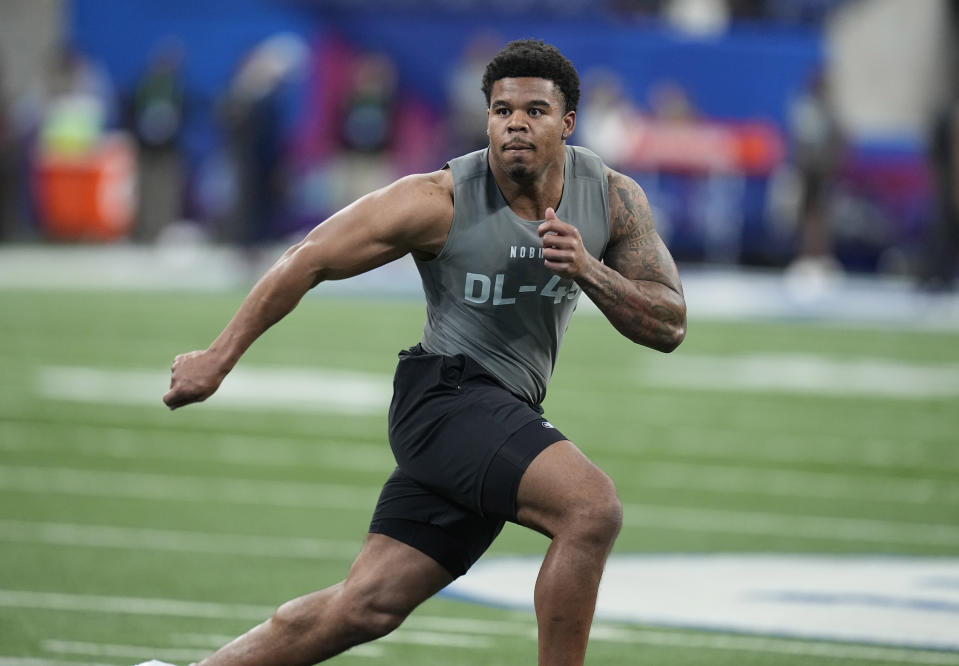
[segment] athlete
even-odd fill
[[[631,179],[608,168],[592,152],[565,144],[575,130],[579,85],[575,68],[556,48],[536,40],[521,40],[509,44],[490,61],[482,82],[488,105],[488,148],[454,159],[438,172],[409,176],[362,198],[324,221],[284,254],[255,285],[225,329],[207,349],[176,356],[165,402],[172,410],[210,397],[247,348],[266,330],[292,310],[304,294],[322,281],[348,278],[411,253],[419,269],[427,300],[427,319],[421,343],[400,353],[389,419],[389,438],[398,465],[383,487],[365,543],[343,582],[285,603],[270,618],[201,662],[200,666],[284,666],[313,664],[391,632],[420,604],[462,574],[483,554],[508,519],[552,538],[535,587],[540,666],[583,665],[600,577],[621,524],[622,507],[612,480],[543,417],[541,406],[560,343],[579,295],[584,291],[620,333],[637,343],[667,353],[685,338],[685,302],[676,266],[656,231],[644,191]]]

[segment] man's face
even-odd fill
[[[575,112],[564,113],[564,102],[562,93],[552,81],[546,79],[526,77],[500,79],[493,84],[490,97],[490,107],[488,113],[488,128],[490,136],[490,159],[517,182],[532,180],[564,153],[563,132],[571,133],[575,123]]]

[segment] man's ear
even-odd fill
[[[576,111],[568,111],[563,117],[563,126],[562,139],[565,140],[569,138],[572,134],[576,124]]]

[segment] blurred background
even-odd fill
[[[634,177],[649,194],[662,235],[679,262],[708,267],[773,269],[813,287],[841,275],[893,277],[934,293],[954,288],[959,234],[957,218],[957,3],[941,0],[582,0],[525,1],[349,0],[144,0],[134,3],[93,0],[5,0],[0,11],[0,243],[9,247],[53,244],[120,248],[206,244],[243,249],[248,256],[289,241],[362,194],[405,174],[439,168],[451,157],[485,144],[485,101],[479,88],[482,71],[491,54],[511,39],[534,36],[555,44],[577,65],[584,94],[573,142],[595,149],[609,165]]]
[[[127,666],[153,657],[179,664],[195,662],[292,597],[342,579],[364,536],[373,504],[394,463],[386,439],[386,417],[397,350],[415,343],[422,331],[424,303],[417,271],[408,257],[358,278],[322,285],[287,318],[258,340],[211,401],[172,414],[161,404],[174,355],[208,344],[234,312],[254,280],[292,242],[346,203],[406,173],[431,170],[486,142],[481,75],[490,56],[511,39],[534,36],[555,44],[579,67],[583,92],[573,142],[590,147],[645,188],[661,234],[680,264],[689,311],[688,339],[669,356],[635,346],[582,300],[544,405],[550,418],[614,479],[626,509],[612,565],[643,555],[743,556],[739,574],[694,574],[655,597],[635,573],[610,568],[604,590],[626,594],[631,616],[600,602],[589,661],[606,665],[819,666],[959,665],[959,410],[959,291],[955,288],[959,234],[958,1],[921,0],[0,0],[0,666]],[[390,640],[350,651],[336,663],[483,666],[536,662],[533,613],[462,602],[454,595],[430,599]],[[736,582],[763,621],[723,606],[718,621],[661,612],[674,600],[698,613],[706,581]],[[486,559],[541,558],[546,538],[509,524]],[[756,600],[758,561],[783,562],[769,596]],[[825,578],[799,581],[796,566],[820,561]],[[909,586],[872,564],[904,566]]]

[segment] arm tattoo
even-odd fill
[[[681,340],[685,330],[685,307],[680,280],[671,256],[657,233],[650,207],[638,185],[620,174],[611,174],[610,239],[604,259],[605,265],[596,263],[581,282],[583,288],[594,302],[620,332],[636,342],[658,349],[670,350]]]

